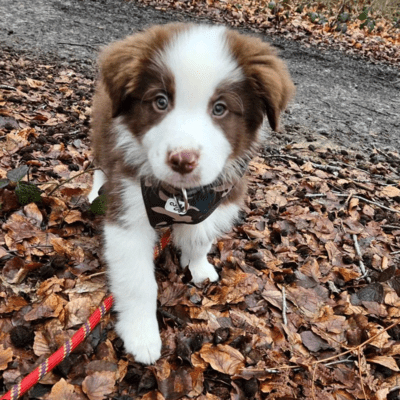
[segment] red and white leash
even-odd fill
[[[114,299],[112,295],[109,295],[97,309],[92,314],[84,325],[62,346],[20,382],[12,387],[11,390],[1,397],[0,400],[15,400],[19,398],[31,388],[50,371],[66,358],[93,330],[112,307]],[[170,231],[168,230],[163,235],[154,250],[154,257],[157,258],[160,253],[168,244],[170,240]]]

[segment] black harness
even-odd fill
[[[153,228],[159,228],[168,226],[179,223],[190,224],[197,224],[203,221],[213,213],[226,196],[230,193],[234,186],[234,184],[223,185],[218,183],[196,188],[188,189],[178,189],[163,183],[154,183],[148,178],[141,178],[141,184],[142,194],[144,201],[148,218],[150,223]]]

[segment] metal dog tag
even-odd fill
[[[187,210],[185,208],[185,202],[183,201],[181,201],[176,198],[170,198],[166,201],[165,206],[165,210],[181,215],[185,215],[187,212]]]

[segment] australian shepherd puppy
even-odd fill
[[[257,147],[265,115],[272,129],[277,130],[280,117],[295,89],[285,65],[277,56],[275,50],[258,38],[241,35],[224,27],[188,24],[171,24],[154,27],[108,46],[100,56],[100,75],[94,99],[92,118],[92,138],[95,163],[99,170],[95,172],[93,189],[89,197],[92,202],[103,183],[107,199],[107,213],[104,226],[104,254],[109,270],[109,278],[118,317],[116,330],[124,342],[126,351],[134,355],[136,361],[148,364],[156,361],[160,357],[162,345],[156,316],[157,298],[157,285],[154,272],[153,249],[157,239],[157,227],[171,226],[173,244],[181,250],[180,266],[188,266],[194,283],[218,280],[218,274],[206,258],[215,237],[230,229],[238,215],[246,188],[244,177],[247,166]]]

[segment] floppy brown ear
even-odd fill
[[[106,90],[111,100],[113,117],[118,116],[122,102],[129,92],[130,88],[135,87],[140,72],[139,67],[139,60],[140,48],[136,44],[138,35],[134,35],[123,40],[113,43],[104,49],[100,55],[99,59],[100,79]]]
[[[135,34],[124,39],[113,43],[105,48],[101,53],[99,59],[100,78],[112,102],[112,116],[115,117],[119,114],[126,98],[133,93],[140,83],[143,72],[149,69],[151,59],[155,53],[163,49],[170,37],[178,31],[184,29],[184,24],[177,23],[160,26],[155,26],[143,32]]]
[[[279,128],[279,121],[281,112],[285,110],[286,106],[293,96],[295,92],[295,88],[285,63],[277,57],[277,51],[268,44],[263,42],[258,38],[247,36],[242,36],[235,32],[230,32],[228,39],[231,43],[233,52],[239,64],[243,69],[245,74],[248,78],[257,96],[261,99],[263,106],[263,112],[268,118],[271,128],[276,132]]]

